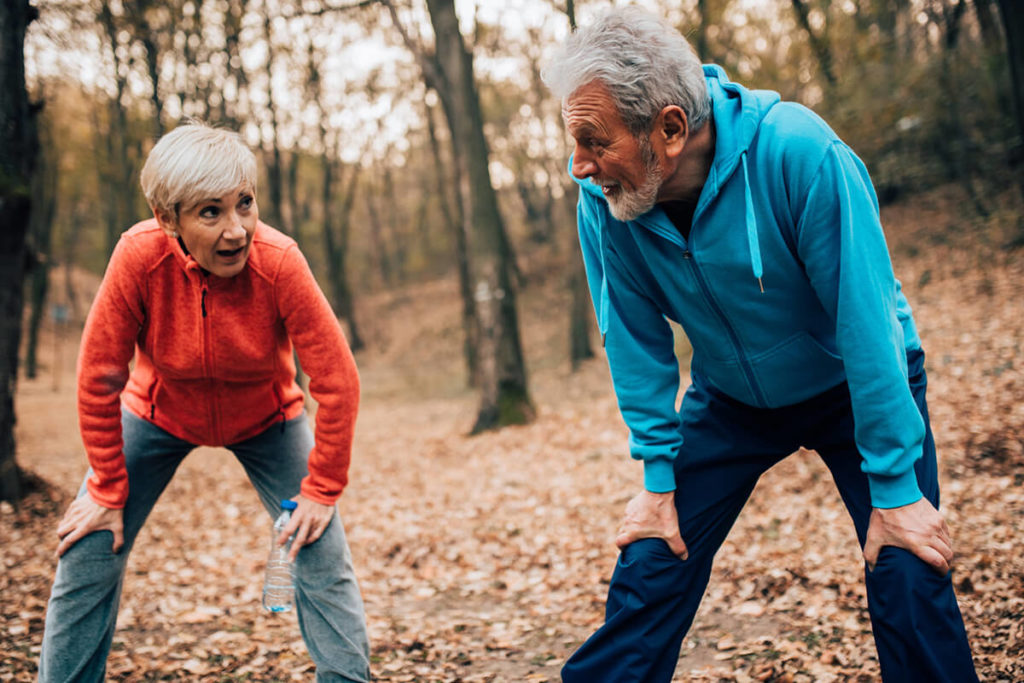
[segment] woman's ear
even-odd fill
[[[176,220],[168,213],[155,208],[153,208],[154,216],[159,226],[170,238],[178,238],[177,225]]]
[[[689,130],[687,117],[682,108],[676,105],[669,105],[662,109],[658,117],[658,126],[664,143],[666,156],[673,157],[678,156],[682,151],[688,139]]]

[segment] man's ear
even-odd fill
[[[169,213],[153,207],[154,216],[159,226],[169,237],[174,238],[178,236],[176,219]]]
[[[689,131],[688,121],[685,113],[682,108],[676,105],[670,105],[663,108],[657,117],[657,126],[663,142],[666,156],[675,157],[681,153],[688,139]]]

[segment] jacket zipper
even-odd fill
[[[689,248],[684,246],[683,256],[684,260],[688,261],[703,295],[724,328],[737,354],[743,372],[757,401],[762,405],[768,405],[766,400],[743,350],[738,336],[725,314],[712,296],[709,288]]]
[[[213,369],[214,361],[212,351],[212,323],[208,313],[206,302],[208,291],[208,284],[205,277],[201,275],[201,312],[203,323],[203,348],[204,368],[210,387],[211,400],[209,406],[209,413],[212,430],[218,441],[223,441],[217,411],[216,383],[214,377]]]

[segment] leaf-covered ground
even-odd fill
[[[362,300],[361,312],[374,349],[359,356],[364,392],[350,487],[340,503],[365,598],[373,650],[373,672],[378,681],[556,681],[561,663],[601,621],[606,587],[616,555],[612,540],[624,503],[641,487],[641,468],[624,454],[624,435],[602,357],[568,372],[562,279],[538,269],[521,302],[532,389],[540,417],[532,424],[470,438],[465,436],[475,417],[476,397],[465,389],[459,355],[458,307],[453,282],[441,282]],[[938,194],[885,212],[891,250],[926,344],[932,419],[939,449],[944,511],[954,533],[957,555],[954,577],[982,681],[1024,681],[1024,426],[1024,253],[999,250],[1005,236],[966,228],[955,203]],[[765,475],[717,559],[712,582],[680,657],[677,681],[873,681],[879,679],[854,533],[826,471],[813,452],[799,452]],[[279,681],[312,680],[313,672],[293,616],[264,614],[258,605],[269,523],[240,467],[225,449],[200,449],[188,458],[149,519],[130,561],[109,668],[110,680]],[[19,508],[1,505],[0,681],[33,681],[54,563],[55,526],[87,466],[76,431],[72,371],[75,339],[67,339],[59,358],[50,335],[41,378],[19,384],[19,463],[43,480]]]

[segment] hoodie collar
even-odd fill
[[[716,129],[716,145],[715,156],[696,211],[697,215],[710,202],[738,168],[742,168],[742,180],[744,188],[744,221],[752,273],[757,280],[760,291],[764,293],[763,276],[763,266],[748,167],[748,152],[762,120],[769,110],[781,100],[777,92],[762,90],[751,90],[729,81],[723,69],[716,65],[704,65],[704,72],[711,99]]]
[[[695,219],[717,195],[724,184],[741,168],[744,187],[744,222],[753,277],[757,279],[759,288],[763,292],[763,264],[761,255],[747,159],[749,148],[765,115],[781,99],[777,92],[763,90],[750,90],[729,80],[724,69],[717,65],[710,64],[702,66],[712,105],[712,116],[716,126],[715,154],[694,214]],[[657,206],[634,221],[674,242],[680,241],[677,231],[666,228],[662,209]],[[579,179],[572,175],[572,157],[569,162],[570,175],[582,190],[607,202],[599,187],[588,179]]]

